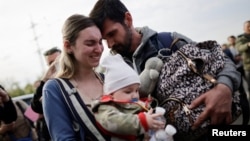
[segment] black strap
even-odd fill
[[[180,38],[175,38],[174,41],[171,35],[171,32],[162,32],[158,33],[158,37],[157,35],[159,41],[163,44],[163,48],[159,48],[158,51],[158,57],[162,59],[164,59],[164,58],[169,56],[174,52],[175,52],[179,49],[177,45],[177,42],[181,41],[185,43],[185,44],[189,43],[184,39]]]
[[[64,79],[56,78],[56,80],[60,86],[63,96],[75,120],[79,122],[87,129],[90,134],[88,134],[92,139],[99,140],[106,140],[102,135],[99,130],[93,123],[95,123],[94,118],[90,118],[89,115],[91,114],[88,109],[87,106],[81,105],[80,104],[79,99],[80,101],[79,97],[76,96],[77,92],[77,91],[73,86],[68,80],[69,79]],[[80,124],[75,123],[74,126],[76,128],[80,128],[79,125]]]
[[[159,33],[158,34],[158,40],[162,43],[164,48],[170,48],[171,44],[172,44],[173,40],[171,36],[171,32],[161,32]]]

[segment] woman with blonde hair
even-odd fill
[[[89,124],[96,126],[96,121],[90,109],[90,103],[94,100],[99,98],[103,93],[103,81],[100,73],[98,73],[93,69],[98,66],[103,51],[102,38],[100,31],[92,20],[84,15],[74,14],[65,21],[62,32],[63,36],[63,48],[60,60],[60,68],[58,73],[55,78],[48,80],[45,85],[43,91],[43,107],[45,119],[52,139],[54,141],[77,140],[98,140],[97,136],[89,128]],[[77,91],[73,93],[75,96],[86,116],[79,115],[75,116],[70,109],[74,106],[69,107],[67,102],[65,101],[63,93],[59,82],[57,81],[59,78],[74,88]],[[103,136],[104,140],[108,140],[108,137]],[[86,117],[90,122],[85,122]],[[99,132],[98,128],[96,132]]]

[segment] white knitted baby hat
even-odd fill
[[[136,83],[140,84],[140,82],[139,75],[125,62],[120,54],[115,54],[117,55],[110,55],[103,59],[103,61],[101,65],[105,70],[104,89],[104,94],[107,95],[112,93],[122,88]]]

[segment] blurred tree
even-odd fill
[[[5,81],[0,81],[0,84],[7,90],[11,97],[14,97],[22,95],[34,93],[35,91],[35,87],[33,83],[29,83],[25,84],[25,86],[24,87],[20,85],[21,84],[17,82],[10,78],[8,79],[3,80]],[[37,80],[41,80],[39,78],[41,77],[38,77]]]
[[[27,94],[34,93],[35,89],[33,85],[28,83],[27,85],[26,83],[26,87],[25,85],[24,90],[25,94]]]
[[[9,85],[8,89],[6,89],[9,93],[11,97],[14,97],[27,94],[34,93],[35,89],[33,86],[34,85],[29,83],[27,84],[26,85],[23,89],[19,84],[20,83],[11,83],[13,84]]]
[[[25,92],[20,86],[18,83],[13,83],[8,91],[11,96],[12,97],[19,96],[25,94]]]

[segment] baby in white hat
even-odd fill
[[[165,123],[161,121],[157,120],[157,118],[163,116],[160,114],[155,114],[152,109],[148,110],[149,106],[146,106],[150,104],[144,103],[150,101],[143,101],[139,100],[139,91],[140,81],[139,76],[123,59],[119,54],[111,56],[107,56],[103,61],[101,65],[105,69],[104,90],[104,95],[93,106],[93,111],[96,119],[102,129],[113,138],[119,138],[119,140],[140,140],[144,138],[145,133],[147,133],[149,129],[158,130],[156,129],[164,128]]]

